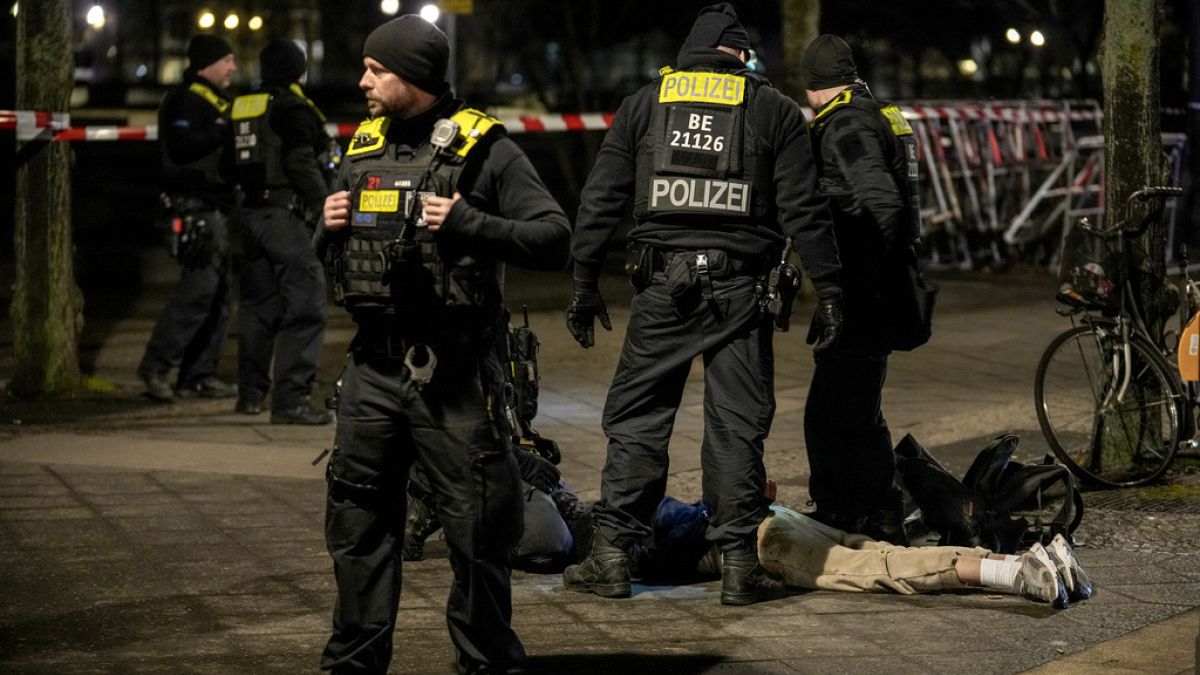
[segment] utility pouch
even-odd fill
[[[800,271],[797,265],[785,260],[769,271],[765,293],[760,301],[762,311],[771,317],[776,330],[782,332],[789,331],[793,304],[800,281]]]
[[[686,253],[678,253],[669,257],[667,261],[665,270],[666,278],[666,288],[671,297],[679,304],[697,284],[697,274],[693,259]]]

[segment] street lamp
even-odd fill
[[[382,0],[380,7],[382,12],[387,15],[395,15],[399,10],[399,0]]]
[[[427,4],[422,6],[419,12],[420,17],[431,23],[436,23],[440,16],[440,11],[437,5],[433,4]]]
[[[263,21],[262,17],[256,15],[251,18],[248,22],[247,27],[252,31],[257,31],[261,29],[263,25]]]
[[[101,29],[105,25],[106,20],[103,8],[99,5],[93,5],[88,11],[86,17],[86,21],[88,25],[97,30]]]
[[[239,16],[235,13],[231,13],[227,15],[224,21],[224,27],[229,30],[235,30],[239,24]]]
[[[1030,42],[1033,46],[1038,47],[1042,47],[1045,43],[1045,38],[1043,34],[1037,30],[1033,30],[1030,35]]]
[[[215,23],[215,15],[210,11],[204,10],[198,18],[198,26],[202,29],[210,29]]]
[[[1009,27],[1007,30],[1005,35],[1008,42],[1012,44],[1017,44],[1020,42],[1021,38],[1020,32],[1017,29]]]
[[[958,60],[957,65],[959,70],[962,75],[966,77],[970,77],[976,74],[978,70],[978,65],[976,61],[970,58]]]

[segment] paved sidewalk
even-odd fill
[[[151,293],[128,304],[116,318],[90,317],[82,355],[98,380],[113,383],[118,391],[51,403],[0,402],[0,673],[313,672],[327,631],[334,588],[322,538],[325,466],[310,463],[331,441],[333,429],[271,426],[266,418],[232,414],[232,401],[190,401],[164,406],[144,401],[133,372],[163,296]],[[1017,672],[1042,665],[1042,672],[1194,672],[1200,617],[1200,479],[1184,461],[1165,490],[1173,500],[1114,500],[1111,493],[1089,493],[1079,555],[1098,586],[1097,598],[1061,612],[1008,596],[977,593],[911,597],[813,592],[746,608],[721,607],[718,582],[675,587],[636,586],[633,599],[613,601],[562,591],[558,577],[514,573],[514,621],[530,655],[529,673]],[[1037,459],[1045,452],[1031,404],[1033,369],[1044,345],[1067,324],[1054,313],[1051,279],[1029,271],[986,277],[944,279],[933,342],[916,352],[893,357],[884,407],[895,439],[910,431],[960,475],[988,438],[1005,431],[1022,434],[1021,459]],[[599,335],[597,349],[580,351],[562,328],[565,278],[511,272],[509,301],[529,303],[534,327],[542,336],[542,396],[537,428],[563,446],[563,476],[587,498],[596,498],[605,445],[598,421],[627,316],[627,290],[615,275],[605,279],[616,331]],[[407,564],[394,672],[453,673],[442,608],[450,580],[443,542],[433,541],[426,561]],[[776,336],[778,412],[767,448],[768,471],[780,484],[780,502],[805,509],[807,476],[801,421],[812,359],[800,329]],[[703,372],[695,366],[672,439],[670,493],[688,501],[698,498]],[[332,308],[321,381],[333,382],[353,328],[339,309]],[[12,373],[10,328],[0,323],[0,381]],[[232,377],[235,343],[231,338],[222,374]]]

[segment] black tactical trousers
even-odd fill
[[[242,215],[246,247],[240,285],[238,377],[239,393],[243,396],[262,397],[272,385],[272,358],[274,354],[272,408],[278,410],[290,409],[303,403],[310,394],[319,363],[325,319],[326,293],[323,269],[312,248],[310,232],[303,221],[288,209],[279,207],[243,208]]]
[[[645,289],[635,293],[625,342],[603,414],[603,428],[609,440],[606,463],[603,470],[601,500],[594,510],[600,534],[627,551],[650,534],[649,525],[665,493],[669,460],[668,442],[693,359],[701,355],[704,366],[704,436],[700,447],[703,473],[703,501],[711,506],[713,515],[706,537],[726,550],[754,542],[757,528],[765,516],[763,446],[774,412],[772,330],[758,310],[755,277],[743,276],[712,280],[713,301],[701,299],[699,283],[677,299],[668,294],[664,274],[658,271]]]
[[[401,584],[401,550],[405,521],[405,493],[411,464],[419,460],[429,483],[449,547],[454,579],[447,603],[447,621],[462,673],[481,665],[506,666],[524,658],[523,647],[512,629],[508,555],[522,535],[521,484],[503,416],[503,379],[492,339],[470,340],[460,334],[432,343],[438,360],[432,381],[419,390],[403,363],[381,352],[378,338],[360,329],[343,373],[335,448],[329,463],[326,538],[339,592],[333,616],[333,633],[324,651],[321,667],[339,673],[385,673],[391,658]],[[396,341],[394,353],[403,354],[405,344]]]
[[[220,210],[214,210],[192,213],[194,218],[204,221],[212,233],[211,245],[212,253],[205,264],[183,266],[181,278],[156,324],[138,369],[139,375],[163,374],[178,366],[177,387],[189,388],[216,373],[230,318],[230,296],[229,231],[227,218]]]
[[[810,494],[820,510],[850,517],[865,515],[881,507],[880,499],[886,496],[894,478],[895,463],[890,432],[880,409],[881,394],[886,375],[887,355],[882,350],[865,346],[865,340],[856,340],[852,332],[815,357],[816,366],[811,382],[804,415],[805,438],[810,468]]]

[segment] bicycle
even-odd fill
[[[1064,247],[1063,282],[1058,298],[1069,306],[1058,313],[1071,317],[1072,327],[1052,340],[1039,361],[1035,378],[1035,403],[1039,425],[1054,455],[1075,474],[1091,484],[1113,487],[1142,485],[1157,479],[1166,471],[1182,442],[1191,437],[1194,426],[1188,415],[1192,401],[1175,367],[1168,360],[1174,347],[1161,330],[1150,330],[1139,293],[1143,284],[1162,283],[1137,268],[1135,242],[1148,224],[1149,218],[1139,227],[1129,227],[1134,202],[1181,195],[1181,188],[1159,186],[1137,190],[1126,204],[1125,219],[1109,230],[1092,226],[1083,218]]]

